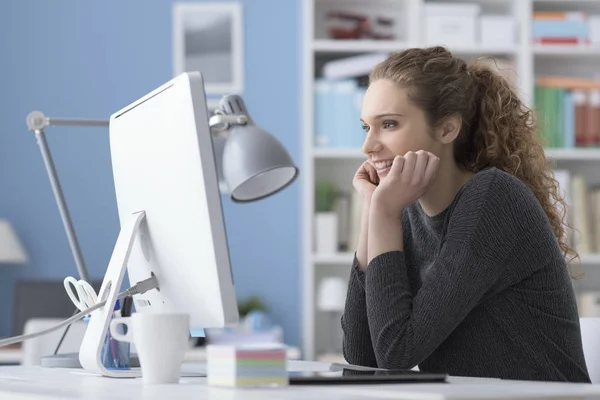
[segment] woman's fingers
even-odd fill
[[[416,159],[414,173],[414,182],[422,182],[425,178],[425,172],[428,164],[429,158],[429,153],[423,150],[416,151]]]
[[[428,162],[424,172],[424,178],[425,182],[429,183],[430,182],[434,179],[438,169],[440,158],[435,155],[431,153],[427,153]]]
[[[409,183],[413,181],[413,179],[417,158],[417,153],[410,151],[405,154],[403,158],[404,158],[404,162],[401,176],[403,181],[406,183]]]

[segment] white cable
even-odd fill
[[[85,280],[77,280],[70,275],[63,280],[64,287],[67,294],[75,306],[81,311],[94,306],[98,300],[98,297],[93,287]]]
[[[103,301],[78,313],[54,326],[41,331],[0,340],[0,347],[1,347],[17,343],[50,333],[63,327],[73,323],[105,305],[107,301]],[[158,288],[158,282],[155,275],[152,277],[139,282],[125,291],[120,293],[118,296],[119,299],[137,294],[142,294],[149,290]]]
[[[50,333],[63,327],[71,324],[82,318],[93,311],[100,308],[106,304],[106,300],[105,302],[98,303],[92,307],[76,314],[68,319],[54,326],[41,331],[29,334],[22,335],[0,340],[0,347],[9,345],[21,342],[25,340],[30,339]]]

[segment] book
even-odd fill
[[[578,253],[592,253],[595,251],[594,240],[592,236],[592,232],[591,216],[589,202],[589,195],[587,182],[584,176],[579,174],[572,174],[571,180],[572,216],[572,225],[574,230],[573,235],[573,246]]]

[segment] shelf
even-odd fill
[[[550,149],[546,150],[547,158],[558,161],[600,161],[600,149],[595,149],[577,148],[575,149]],[[342,148],[338,149],[334,148],[314,148],[313,153],[314,157],[318,159],[366,159],[366,155],[359,149],[354,149],[350,148],[346,149]]]
[[[411,43],[403,41],[369,40],[344,40],[322,39],[316,39],[313,43],[313,50],[316,52],[327,53],[378,52],[395,52],[403,50],[410,47],[415,47]],[[515,46],[447,46],[453,53],[462,54],[474,54],[509,55],[516,54],[519,49]]]
[[[313,154],[315,158],[328,159],[366,159],[367,157],[360,149],[346,148],[313,148]]]
[[[566,58],[574,56],[600,56],[600,45],[533,45],[533,54],[543,56],[545,55],[557,57],[564,57]]]
[[[399,41],[375,40],[344,40],[322,39],[318,39],[313,42],[313,49],[315,52],[326,53],[343,53],[378,52],[396,52],[411,47],[407,42]]]
[[[478,45],[472,46],[463,46],[449,45],[447,46],[443,46],[448,48],[453,54],[464,55],[515,55],[518,51],[518,47],[514,46],[482,46]],[[436,44],[430,44],[429,47]]]
[[[582,265],[591,265],[600,266],[600,254],[580,254],[581,264]],[[577,263],[580,261],[578,260],[574,260],[573,263]]]
[[[600,161],[600,149],[588,149],[585,148],[581,149],[547,149],[546,152],[547,158],[558,161]]]
[[[352,261],[353,261],[354,253],[348,253],[319,254],[313,254],[313,259],[314,263],[321,264],[340,264],[351,265]]]
[[[320,254],[313,254],[313,262],[317,264],[351,265],[352,261],[353,261],[354,253],[347,252],[349,253]],[[581,265],[596,266],[600,266],[600,254],[580,254]],[[574,260],[573,263],[579,263],[579,260]]]

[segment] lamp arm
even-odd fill
[[[37,141],[51,185],[56,202],[58,206],[61,218],[76,265],[80,279],[90,282],[88,272],[72,222],[56,170],[50,150],[45,136],[44,127],[52,125],[60,126],[109,126],[109,120],[93,119],[67,118],[49,118],[39,111],[33,111],[27,115],[27,124],[30,130],[34,131]]]
[[[98,127],[109,126],[110,121],[106,119],[96,119],[74,118],[54,118],[46,117],[41,111],[32,111],[27,116],[26,121],[29,129],[33,131],[39,130],[51,125],[56,126],[96,126]]]

